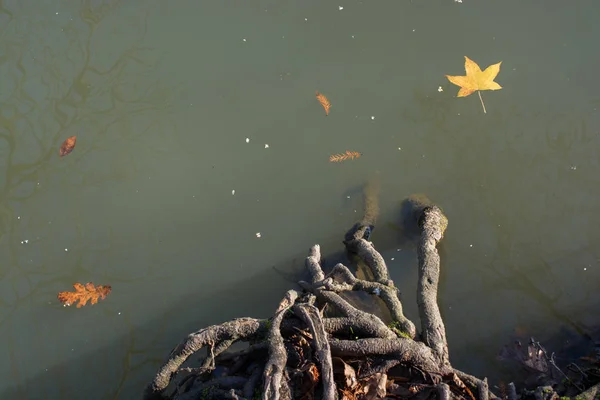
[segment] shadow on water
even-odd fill
[[[269,318],[288,289],[301,290],[296,282],[309,279],[304,264],[308,248],[289,258],[225,289],[209,293],[195,293],[181,294],[179,302],[166,312],[161,313],[145,324],[131,327],[129,332],[106,346],[81,356],[77,356],[67,362],[49,367],[24,382],[12,382],[0,395],[1,399],[14,399],[81,398],[83,394],[88,399],[125,399],[140,398],[144,388],[152,379],[153,375],[172,349],[191,332],[238,317]],[[356,271],[356,266],[343,249],[341,235],[322,244],[322,265],[326,273],[339,261]],[[152,337],[153,344],[139,351],[134,343],[144,337]],[[197,360],[205,354],[201,352],[189,360]],[[100,308],[105,303],[101,302],[93,307]],[[137,367],[133,365],[133,358],[137,358]],[[366,311],[376,312],[373,306]],[[357,301],[362,301],[357,297],[352,298]]]
[[[281,262],[224,289],[209,293],[195,293],[181,294],[179,302],[166,312],[155,315],[151,321],[139,326],[131,326],[129,331],[106,346],[58,365],[54,365],[22,382],[6,382],[8,388],[0,393],[1,399],[37,399],[58,398],[67,399],[84,397],[88,399],[125,399],[140,398],[144,388],[152,379],[153,375],[172,349],[191,332],[238,317],[269,318],[286,291],[293,288],[300,290],[296,282],[309,278],[303,265],[307,252],[299,252],[292,258]],[[339,262],[349,263],[340,240],[336,240],[338,251],[323,255],[323,264],[326,271]],[[143,337],[151,337],[152,344],[139,351],[134,341],[143,341]],[[323,247],[335,249],[333,241]],[[100,308],[105,303],[101,302],[91,307]],[[197,360],[203,353],[189,359]],[[37,366],[31,369],[42,369]]]
[[[1,399],[36,399],[59,398],[67,399],[84,397],[90,399],[129,399],[141,397],[144,385],[150,381],[161,360],[166,357],[171,349],[190,332],[212,324],[223,322],[231,318],[246,316],[261,317],[269,317],[266,310],[275,309],[290,282],[270,268],[262,272],[232,286],[226,290],[206,295],[201,294],[189,296],[167,312],[157,316],[152,320],[144,325],[133,327],[131,331],[106,347],[73,359],[67,363],[49,368],[28,381],[12,387],[0,394]],[[99,360],[108,355],[114,355],[114,368],[119,371],[124,347],[129,347],[130,338],[140,338],[146,335],[157,336],[156,331],[161,336],[156,340],[164,344],[141,356],[148,360],[144,366],[134,374],[130,371],[125,370],[122,377],[116,377],[112,374],[103,372],[97,376],[91,378],[94,360]],[[177,316],[185,315],[186,324],[169,324],[169,319],[180,320]],[[264,310],[263,316],[255,311]],[[101,303],[93,307],[102,307]],[[128,358],[135,355],[128,353]],[[215,319],[220,314],[222,318]],[[110,381],[105,380],[110,377]]]
[[[217,290],[213,293],[200,293],[182,294],[180,301],[168,311],[155,316],[151,321],[139,326],[131,327],[131,331],[115,340],[109,345],[73,359],[66,363],[55,365],[19,384],[15,382],[0,394],[2,399],[14,399],[81,398],[83,394],[87,399],[125,399],[140,398],[145,385],[149,383],[160,364],[174,347],[190,332],[238,317],[269,318],[287,289],[299,289],[295,282],[308,278],[303,264],[307,251],[299,251],[293,257],[289,258],[223,290]],[[340,237],[323,244],[323,264],[326,272],[338,262],[353,266],[343,250]],[[407,251],[401,262],[411,272],[403,272],[401,279],[397,270],[390,271],[397,282],[412,292],[416,286],[416,254],[412,251]],[[549,344],[562,343],[566,337],[578,353],[588,344],[589,338],[584,340],[568,327],[559,332],[538,340],[547,339]],[[395,240],[387,238],[387,232],[383,229],[375,231],[374,243],[385,254]],[[139,338],[151,335],[156,338],[154,344],[142,352],[135,352],[132,338]],[[94,362],[107,358],[111,361],[103,365],[104,369],[99,371]],[[131,368],[128,362],[135,357],[142,359],[138,366]],[[403,301],[413,304],[412,293]],[[196,360],[202,357],[201,353],[190,359]],[[419,323],[412,314],[407,316]],[[103,307],[101,303],[93,307]],[[497,377],[490,376],[491,381]],[[332,252],[328,249],[339,249]],[[123,363],[122,358],[129,360]]]

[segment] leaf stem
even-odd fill
[[[484,113],[487,113],[486,110],[481,94],[481,93],[479,90],[478,93],[483,109]]]

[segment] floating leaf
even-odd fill
[[[60,148],[60,157],[62,157],[71,153],[75,146],[76,142],[76,136],[72,136],[68,138],[62,143],[62,144]]]
[[[330,162],[339,162],[360,157],[362,154],[358,152],[346,150],[346,152],[344,153],[331,155],[329,159]]]
[[[325,95],[322,94],[317,91],[316,92],[316,97],[317,99],[324,109],[327,116],[331,107],[331,104]]]
[[[70,306],[76,302],[79,301],[76,307],[80,308],[85,305],[89,301],[91,305],[98,303],[99,299],[104,299],[111,291],[111,286],[105,286],[99,285],[95,287],[93,283],[89,282],[84,285],[80,283],[72,284],[76,291],[72,292],[58,292],[58,300],[66,306]]]
[[[498,90],[502,88],[498,83],[493,82],[500,70],[500,66],[502,62],[488,66],[483,72],[477,63],[465,56],[465,66],[466,76],[454,76],[446,75],[446,76],[450,82],[460,87],[457,97],[465,97],[477,91],[485,114],[486,112],[485,106],[482,99],[480,91],[483,90]]]

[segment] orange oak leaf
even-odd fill
[[[89,282],[84,285],[80,283],[73,284],[75,291],[73,292],[58,292],[58,300],[66,306],[70,306],[77,302],[79,302],[76,307],[79,308],[86,305],[89,300],[91,305],[98,303],[99,299],[104,299],[111,291],[111,286],[106,285],[104,286],[100,285],[96,286],[91,282]]]
[[[358,152],[346,150],[346,152],[344,153],[331,155],[329,159],[330,162],[339,162],[360,157],[362,154]]]
[[[316,97],[317,99],[324,109],[327,116],[331,107],[331,104],[325,95],[322,94],[317,91],[316,92]]]
[[[60,147],[60,157],[62,157],[71,153],[75,146],[76,142],[76,136],[71,136],[64,141]]]
[[[498,83],[494,81],[500,70],[500,66],[502,62],[488,66],[483,72],[477,63],[465,56],[465,66],[466,76],[454,76],[446,75],[447,79],[452,83],[460,87],[457,97],[465,97],[477,91],[485,114],[486,112],[485,106],[482,99],[480,91],[483,90],[498,90],[503,88]]]

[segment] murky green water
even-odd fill
[[[414,298],[416,271],[413,249],[399,247],[397,233],[385,226],[397,218],[399,201],[413,192],[425,193],[445,209],[451,223],[443,247],[443,279],[440,297],[454,364],[473,373],[495,376],[501,369],[494,355],[515,327],[525,327],[530,335],[550,335],[565,326],[582,331],[593,322],[600,299],[599,252],[595,245],[600,239],[600,97],[598,48],[600,3],[594,0],[564,1],[344,1],[92,1],[1,1],[0,5],[0,344],[1,399],[135,399],[170,349],[190,331],[237,316],[268,316],[290,283],[287,278],[300,270],[309,245],[320,243],[325,254],[340,251],[343,232],[353,223],[362,203],[356,189],[379,171],[382,187],[380,226],[373,236],[401,289],[409,317],[416,317]],[[488,112],[484,115],[477,95],[456,99],[457,90],[443,75],[462,75],[465,54],[483,66],[503,61],[497,80],[503,90],[482,93]],[[78,309],[61,307],[55,296],[78,281],[112,285],[114,291],[99,304]],[[328,163],[329,155],[347,150],[363,152],[362,158],[340,164]],[[63,140],[77,134],[76,150],[61,160],[57,151]],[[315,89],[328,96],[333,106],[327,118],[314,97]]]

